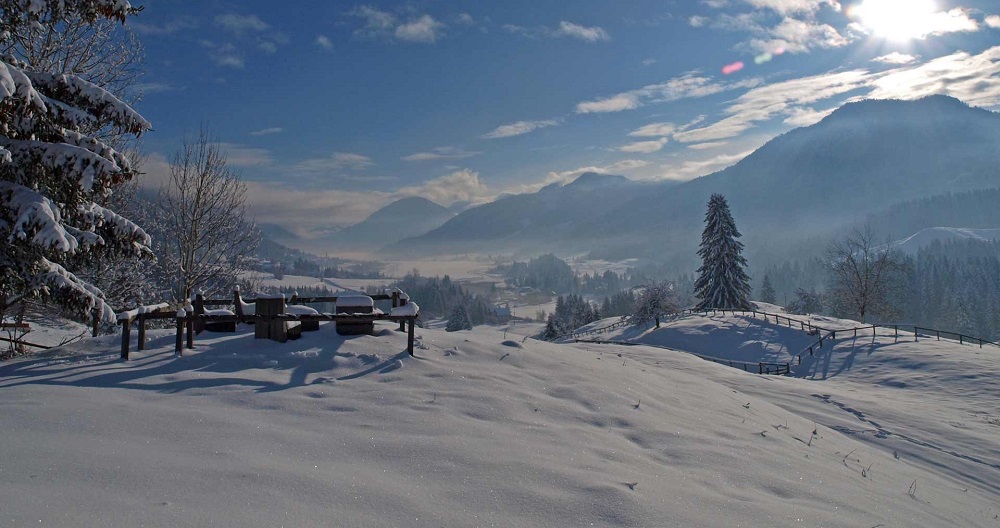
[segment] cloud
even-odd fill
[[[355,36],[371,38],[394,38],[401,41],[423,43],[434,43],[443,35],[443,31],[446,25],[425,14],[412,18],[403,24],[395,14],[366,5],[361,5],[346,13],[350,16],[363,20],[364,25],[354,31]]]
[[[455,24],[463,26],[472,26],[476,25],[476,21],[470,14],[466,13],[461,13],[455,17]]]
[[[717,142],[708,142],[704,143],[692,144],[688,145],[687,148],[697,150],[703,150],[722,147],[730,143],[726,141],[719,141]]]
[[[763,9],[769,9],[782,15],[793,13],[805,13],[810,14],[819,10],[822,5],[827,5],[836,11],[840,11],[840,3],[835,0],[743,0],[748,4],[756,8]]]
[[[538,184],[536,189],[555,182],[560,182],[565,183],[571,181],[583,174],[591,172],[602,174],[619,174],[631,171],[648,166],[650,163],[644,160],[626,159],[608,165],[600,166],[589,166],[581,167],[571,170],[559,172],[550,172],[547,177],[542,183]]]
[[[356,223],[390,201],[390,193],[375,191],[354,192],[340,189],[318,190],[306,190],[290,189],[275,183],[267,182],[247,181],[247,196],[251,212],[258,221],[267,221],[281,225],[301,235],[308,236],[311,232],[327,229],[334,225],[346,226]]]
[[[837,109],[836,107],[817,111],[810,107],[803,107],[799,108],[793,108],[788,112],[789,116],[782,123],[796,127],[805,127],[817,123]]]
[[[617,149],[622,152],[635,153],[651,153],[659,151],[667,144],[669,138],[661,138],[656,140],[636,142],[621,146]]]
[[[678,129],[677,125],[667,122],[661,122],[657,123],[650,123],[630,132],[628,135],[632,137],[666,137],[671,135]]]
[[[199,22],[196,18],[189,16],[181,16],[169,20],[159,25],[150,24],[139,22],[130,22],[129,27],[133,28],[138,34],[153,36],[168,36],[183,31],[196,29],[200,26]]]
[[[227,164],[236,167],[258,167],[266,165],[271,165],[275,162],[272,154],[269,150],[262,148],[249,147],[238,144],[221,142],[216,144],[225,155]]]
[[[279,127],[270,127],[250,132],[249,135],[254,136],[261,136],[277,134],[283,132],[283,128]]]
[[[364,26],[355,30],[354,35],[359,36],[374,37],[391,33],[397,22],[395,15],[366,5],[362,5],[355,8],[347,14],[364,20]]]
[[[714,157],[703,160],[689,160],[682,162],[680,166],[666,165],[662,166],[667,172],[662,175],[662,179],[683,180],[689,180],[693,178],[709,174],[725,168],[734,164],[741,160],[754,151],[752,150],[742,152],[733,154],[721,154]]]
[[[908,64],[916,61],[918,57],[912,55],[899,53],[900,52],[893,52],[888,54],[871,59],[871,62],[874,62],[888,64]]]
[[[688,20],[690,26],[695,27],[702,27],[710,22],[710,18],[703,16],[691,16]]]
[[[233,43],[227,43],[221,44],[207,40],[200,40],[200,45],[206,49],[211,60],[218,65],[232,68],[241,69],[245,67],[245,59],[242,52]]]
[[[614,95],[610,97],[579,103],[576,108],[576,112],[581,114],[614,112],[635,109],[645,104],[666,102],[689,98],[699,98],[728,90],[756,85],[759,81],[755,79],[750,79],[734,83],[727,84],[716,82],[698,72],[688,72],[660,84],[648,85],[638,89]]]
[[[327,36],[321,34],[316,37],[315,42],[319,47],[327,51],[331,51],[333,49],[333,45],[331,41]]]
[[[422,15],[422,16],[405,24],[400,25],[396,27],[394,34],[397,39],[412,42],[433,43],[440,38],[445,25],[435,20],[429,15]]]
[[[238,35],[241,35],[248,32],[259,32],[267,30],[270,26],[255,15],[224,14],[215,17],[215,23],[224,29]]]
[[[988,27],[995,28],[1000,28],[1000,15],[990,15],[985,17],[984,22]]]
[[[987,107],[997,107],[1000,103],[1000,46],[995,46],[975,55],[963,51],[940,57],[916,66],[889,70],[873,76],[870,83],[873,88],[867,96],[871,98],[879,98],[914,99],[936,94],[950,95],[972,105]]]
[[[367,156],[355,153],[335,152],[331,155],[323,158],[311,158],[303,160],[289,167],[290,172],[302,174],[326,174],[342,170],[362,170],[367,169],[375,165],[374,161]]]
[[[500,126],[492,131],[480,136],[483,139],[494,139],[512,137],[527,134],[537,129],[559,125],[559,121],[555,120],[538,120],[536,121],[520,121]]]
[[[587,27],[566,21],[560,21],[559,26],[555,29],[544,26],[539,26],[531,28],[512,24],[504,24],[501,28],[509,33],[529,38],[539,38],[543,37],[552,38],[570,37],[592,43],[603,41],[610,41],[611,38],[607,31],[602,28],[597,26],[591,27]]]
[[[441,205],[448,206],[456,202],[483,203],[493,198],[495,194],[479,178],[479,173],[468,169],[461,169],[450,174],[430,180],[419,186],[407,187],[398,190],[394,195],[401,196],[421,196]]]
[[[482,154],[482,152],[476,151],[465,151],[456,147],[444,146],[446,147],[437,147],[428,152],[420,152],[400,158],[404,161],[429,161],[447,159],[462,159],[471,157]]]
[[[851,70],[793,79],[761,86],[753,88],[736,99],[726,110],[728,117],[704,127],[682,131],[675,134],[673,138],[684,143],[697,143],[734,137],[751,128],[758,122],[770,120],[773,116],[790,113],[793,107],[806,105],[855,90],[862,88],[870,81],[870,74],[864,70]]]
[[[642,59],[641,64],[644,66],[649,66],[657,62],[657,60],[653,58],[647,58],[643,60]]]
[[[578,39],[593,43],[600,41],[609,41],[611,36],[603,29],[597,26],[591,27],[586,27],[565,21],[561,21],[558,28],[554,32],[554,36],[564,36]]]
[[[168,83],[148,82],[150,83],[139,83],[133,86],[132,89],[145,95],[156,93],[180,90],[182,89]]]

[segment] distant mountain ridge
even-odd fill
[[[1000,228],[994,229],[979,229],[948,227],[925,228],[904,239],[893,242],[892,247],[910,255],[915,255],[919,250],[932,244],[937,241],[944,242],[960,240],[973,240],[983,242],[995,241],[1000,240]]]
[[[455,215],[450,210],[422,197],[408,197],[393,202],[379,209],[360,222],[347,227],[336,233],[323,237],[321,243],[333,250],[341,249],[356,250],[376,249],[399,240],[420,235],[439,227]]]
[[[639,195],[648,185],[635,182],[622,176],[591,173],[584,173],[568,184],[553,183],[534,193],[505,196],[494,201],[462,212],[438,228],[421,236],[401,241],[386,248],[390,252],[421,253],[445,251],[544,251],[571,247],[561,243],[561,239],[582,223],[617,205],[625,203]]]
[[[712,192],[725,194],[748,246],[773,249],[792,240],[824,233],[900,202],[953,192],[1000,187],[1000,114],[968,105],[948,96],[933,96],[913,101],[869,100],[846,104],[813,126],[795,129],[778,136],[736,164],[718,172],[683,183],[633,184],[574,194],[572,184],[555,188],[547,187],[534,194],[509,197],[462,212],[437,230],[393,246],[411,251],[470,252],[493,246],[499,252],[519,240],[527,247],[547,247],[559,252],[587,252],[604,258],[649,257],[691,265],[707,201]],[[562,213],[563,223],[539,221],[546,211]],[[587,175],[580,187],[589,187],[594,175]]]

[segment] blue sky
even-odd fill
[[[146,48],[147,68],[139,110],[155,127],[145,138],[147,186],[163,179],[166,161],[186,136],[206,124],[248,183],[256,216],[303,233],[356,222],[378,207],[403,196],[422,195],[443,205],[484,202],[506,192],[528,192],[555,181],[567,181],[587,170],[621,174],[637,180],[689,179],[726,167],[779,133],[813,123],[848,100],[869,97],[913,98],[934,93],[951,94],[977,106],[1000,110],[1000,5],[982,0],[869,0],[841,3],[833,0],[547,1],[458,2],[192,1],[150,0],[130,24]]]

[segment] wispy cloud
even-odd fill
[[[306,174],[322,174],[334,172],[341,170],[362,170],[367,169],[375,165],[374,161],[370,157],[355,153],[335,152],[329,156],[321,158],[309,158],[294,164],[290,168],[291,172]]]
[[[621,93],[605,98],[579,103],[576,108],[576,112],[582,114],[615,112],[635,109],[646,104],[672,101],[689,98],[699,98],[733,89],[750,87],[760,83],[758,79],[750,79],[734,83],[721,83],[698,72],[689,72],[662,83],[645,86],[635,90]]]
[[[169,36],[184,31],[196,29],[200,27],[199,21],[195,18],[190,16],[180,16],[166,21],[158,25],[139,22],[130,22],[129,27],[133,28],[139,34],[151,36]]]
[[[331,41],[327,36],[321,34],[316,37],[315,42],[319,47],[327,51],[331,51],[333,49],[333,45]]]
[[[278,134],[283,132],[283,128],[279,127],[270,127],[250,132],[249,135],[254,136],[262,136]]]
[[[404,161],[430,161],[448,159],[462,159],[471,157],[482,154],[482,152],[476,151],[466,151],[456,147],[444,146],[434,148],[427,152],[421,152],[412,154],[401,158]]]
[[[598,26],[587,27],[566,21],[560,21],[559,25],[555,28],[544,26],[527,27],[514,24],[505,24],[501,28],[509,33],[529,38],[556,38],[565,37],[578,39],[587,42],[593,43],[611,40],[610,34],[604,29]]]
[[[221,142],[217,144],[219,148],[226,156],[227,164],[237,167],[256,167],[274,164],[274,159],[272,153],[268,150],[263,148],[249,147],[240,144]]]
[[[585,166],[570,170],[557,172],[549,172],[545,180],[537,185],[536,189],[549,184],[557,182],[566,183],[576,178],[585,173],[614,174],[621,174],[649,166],[649,162],[643,160],[629,159],[625,159],[606,165],[599,166],[595,165]]]
[[[441,37],[445,24],[437,21],[429,15],[422,15],[422,16],[396,27],[394,34],[397,39],[412,42],[433,43]]]
[[[439,204],[446,206],[459,202],[476,204],[490,201],[495,195],[485,183],[480,180],[479,173],[468,169],[461,169],[449,174],[428,181],[418,186],[401,188],[394,195],[399,196],[420,196]]]
[[[346,14],[363,21],[363,26],[354,30],[354,36],[370,38],[392,38],[402,41],[420,43],[434,43],[442,37],[446,24],[436,20],[431,15],[423,14],[410,18],[404,22],[396,14],[367,5],[363,5],[355,8]]]
[[[916,61],[919,58],[915,56],[894,51],[894,52],[871,59],[872,62],[888,64],[908,64]]]
[[[617,149],[622,152],[633,153],[644,153],[646,154],[660,151],[666,145],[669,140],[666,137],[656,140],[636,142],[621,146]]]
[[[936,94],[950,95],[973,105],[991,108],[1000,107],[1000,46],[995,46],[975,55],[965,52],[957,52],[931,60],[919,65],[891,70],[872,75],[869,83],[873,88],[867,95],[871,98],[914,99]]]
[[[554,36],[562,36],[574,38],[588,42],[610,41],[610,35],[602,28],[597,26],[587,27],[576,24],[566,21],[561,21],[558,28],[554,32]]]
[[[725,168],[734,164],[741,160],[753,152],[753,150],[746,151],[732,154],[722,154],[703,160],[689,160],[681,162],[680,166],[670,165],[664,165],[660,167],[666,171],[661,176],[662,179],[682,180],[688,180],[700,176],[712,173]]]
[[[483,139],[494,139],[512,137],[527,134],[538,129],[559,125],[559,120],[537,120],[535,121],[520,121],[508,124],[502,125],[492,131],[480,136]]]
[[[250,32],[258,32],[267,30],[270,26],[255,15],[227,14],[215,16],[215,23],[224,29],[235,34],[240,35]]]
[[[169,83],[153,82],[149,82],[145,83],[139,83],[132,87],[132,88],[138,92],[146,95],[156,93],[174,91],[183,89],[175,86]]]
[[[634,130],[628,134],[631,137],[664,137],[669,136],[678,129],[678,125],[668,122],[660,122],[656,123],[651,123]]]

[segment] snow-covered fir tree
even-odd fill
[[[776,303],[776,293],[773,285],[770,279],[769,275],[765,274],[759,296],[760,301],[765,303],[774,304]]]
[[[699,301],[697,309],[750,309],[751,305],[749,300],[750,280],[745,271],[747,264],[746,259],[742,256],[743,244],[737,240],[741,235],[737,229],[724,196],[720,194],[713,194],[710,198],[705,219],[706,224],[698,253],[702,260],[702,265],[698,270],[699,275],[695,283],[695,294]]]
[[[449,317],[445,330],[451,332],[462,330],[471,330],[473,327],[468,311],[463,304],[457,304],[453,309]]]
[[[89,252],[126,251],[138,254],[149,253],[150,238],[141,227],[101,204],[115,186],[132,178],[135,173],[127,157],[91,133],[97,122],[117,132],[136,136],[151,128],[150,123],[109,91],[78,76],[40,71],[8,54],[0,59],[0,238],[4,243],[0,256],[0,310],[24,298],[43,296],[82,314],[96,310],[105,321],[113,321],[115,315],[99,289],[66,269],[68,259]],[[124,22],[126,17],[137,12],[126,0],[44,0],[32,1],[0,0],[0,46],[7,47],[7,41],[26,25],[51,24],[73,16],[92,23],[104,18]]]

